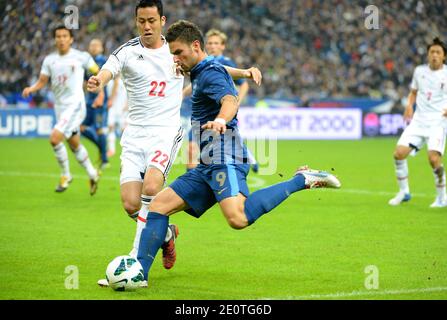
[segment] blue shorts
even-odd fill
[[[82,125],[92,127],[96,129],[97,130],[103,128],[107,128],[108,126],[108,110],[106,106],[98,108],[94,108],[90,106],[92,105],[87,105],[87,112],[86,117],[83,122]]]
[[[223,165],[207,165],[199,164],[196,168],[177,178],[170,186],[187,204],[190,208],[184,211],[197,218],[198,218],[216,203],[221,201],[227,198],[236,196],[240,193],[248,198],[249,192],[246,180],[247,175],[250,169],[250,164],[241,164],[235,165],[231,164]]]

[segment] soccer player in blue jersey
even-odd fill
[[[200,121],[202,138],[200,145],[201,153],[200,164],[194,169],[181,176],[156,196],[150,205],[146,225],[141,233],[139,249],[137,257],[143,267],[146,281],[153,261],[164,240],[169,222],[169,216],[180,211],[184,211],[198,218],[217,202],[229,225],[236,229],[242,229],[252,224],[263,215],[269,212],[295,192],[306,189],[326,187],[338,189],[341,185],[336,177],[328,173],[314,170],[304,167],[300,168],[290,180],[262,189],[250,194],[246,182],[246,177],[249,171],[246,155],[246,149],[238,132],[236,116],[238,109],[237,93],[232,79],[223,66],[205,53],[202,33],[195,24],[181,19],[168,28],[166,37],[175,62],[186,72],[190,73],[193,92],[192,97],[192,121]]]
[[[225,66],[228,66],[233,68],[237,68],[236,63],[229,57],[223,55],[226,48],[227,39],[228,39],[226,34],[216,29],[210,29],[206,34],[206,40],[205,47],[207,54],[214,57],[218,62]],[[198,148],[193,137],[191,129],[189,132],[189,142],[188,151],[189,155],[188,160],[187,169],[192,169],[197,165],[196,160],[198,157]],[[240,105],[243,102],[249,90],[249,82],[244,78],[234,80],[238,94],[238,101]],[[250,150],[247,147],[247,154],[253,171],[257,173],[259,169],[259,166],[256,159]],[[192,91],[191,89],[191,85],[190,85],[184,89],[184,96],[190,95]]]
[[[100,160],[101,164],[99,168],[103,169],[108,166],[107,145],[108,124],[107,122],[108,116],[107,99],[108,99],[106,90],[105,89],[97,93],[88,92],[86,96],[87,114],[85,119],[81,127],[81,134],[92,141],[98,148],[100,155]],[[96,63],[101,68],[106,63],[107,59],[103,54],[104,50],[102,41],[99,39],[92,39],[89,44],[89,51]]]

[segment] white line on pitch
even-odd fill
[[[0,171],[0,176],[6,176],[29,177],[39,177],[54,178],[58,178],[61,176],[57,174],[48,173],[30,172],[12,172]],[[356,194],[370,195],[375,196],[394,196],[397,192],[377,191],[357,189],[346,189],[342,188],[342,189],[335,191],[338,192]],[[260,177],[253,175],[248,175],[248,186],[251,188],[258,188],[262,187],[266,185],[266,181]],[[119,177],[107,176],[103,176],[102,179],[105,180],[115,181],[119,181]],[[422,193],[414,193],[411,195],[418,197],[431,197],[434,195]],[[73,178],[78,179],[88,179],[88,175],[73,175]]]
[[[260,298],[260,300],[303,300],[316,299],[347,298],[351,297],[372,296],[380,296],[395,295],[404,294],[425,293],[442,292],[447,291],[447,287],[434,287],[432,288],[427,288],[405,289],[392,290],[374,291],[375,290],[367,291],[339,292],[327,294],[313,294],[298,296],[271,297],[267,298]]]

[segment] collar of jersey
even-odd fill
[[[194,74],[198,73],[210,62],[216,57],[212,56],[207,56],[207,57],[191,69],[191,74],[195,73]]]

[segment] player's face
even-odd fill
[[[442,47],[438,45],[434,45],[430,47],[428,54],[428,59],[431,70],[432,69],[436,70],[442,67],[443,64],[445,59],[446,58]]]
[[[93,39],[89,44],[89,50],[88,48],[89,53],[93,56],[96,56],[103,53],[103,47],[102,42],[96,39]]]
[[[162,29],[165,24],[166,20],[166,16],[160,17],[157,7],[146,7],[142,8],[139,8],[137,12],[136,23],[139,35],[141,36],[142,41],[146,46],[151,47],[155,46],[161,39],[161,35]]]
[[[73,38],[71,36],[69,31],[65,29],[59,29],[61,30],[56,30],[55,35],[55,40],[56,46],[59,52],[64,53],[66,53],[70,48],[73,42]]]
[[[222,41],[220,37],[216,35],[217,36],[212,36],[208,37],[206,44],[206,49],[207,53],[214,56],[218,56],[222,55],[224,50],[225,50],[225,46]]]
[[[198,41],[196,41],[189,45],[184,42],[177,40],[169,43],[170,51],[174,56],[174,62],[180,66],[185,72],[189,72],[198,62],[199,58],[199,53],[200,45]]]

